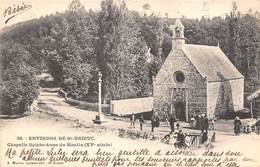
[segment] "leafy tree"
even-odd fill
[[[136,14],[129,12],[124,1],[117,4],[112,0],[106,0],[101,3],[102,10],[99,15],[98,22],[98,35],[99,35],[96,46],[97,56],[97,61],[102,72],[104,76],[104,88],[107,98],[112,99],[119,99],[123,98],[136,97],[137,93],[141,87],[139,81],[141,81],[138,75],[140,72],[140,66],[136,62],[140,63],[143,61],[139,61],[145,53],[145,44],[139,36],[138,25],[134,21],[139,19]],[[138,73],[134,73],[135,70]],[[146,64],[141,64],[144,66]]]
[[[68,21],[64,18],[60,24],[57,23],[56,25],[52,27],[50,36],[46,40],[50,42],[45,51],[48,56],[48,61],[49,71],[54,78],[56,82],[62,86],[68,93],[68,95],[72,97],[77,99],[81,99],[85,98],[88,92],[89,87],[88,83],[91,77],[92,77],[91,73],[93,66],[87,62],[86,58],[85,60],[84,50],[80,47],[72,33],[70,25]]]
[[[162,19],[152,14],[153,15],[143,17],[141,20],[141,35],[145,41],[147,46],[151,49],[150,51],[153,56],[154,56],[154,61],[152,65],[151,63],[151,72],[155,75],[158,71],[163,61],[162,56],[162,49],[163,45],[162,45],[165,34],[163,30],[164,30],[164,26],[163,21]]]
[[[230,55],[229,57],[232,63],[236,66],[241,67],[241,61],[238,60],[242,58],[238,57],[240,56],[239,45],[240,45],[239,36],[239,23],[240,15],[238,11],[237,12],[237,7],[236,2],[233,2],[233,8],[230,14],[229,23],[229,32],[230,36],[229,41],[229,46],[230,50],[229,51]]]
[[[83,10],[84,8],[85,7],[81,4],[80,0],[72,0],[69,5],[68,7],[68,11],[72,12],[76,12],[80,10]]]
[[[145,10],[150,10],[151,9],[151,5],[147,3],[145,4],[141,7]]]
[[[10,115],[15,114],[21,114],[28,110],[28,108],[32,103],[34,99],[38,96],[38,84],[35,77],[35,70],[29,66],[28,61],[30,60],[31,56],[29,52],[22,45],[11,42],[1,46],[0,52],[1,60],[2,72],[1,76],[0,93],[0,99],[1,110],[2,114],[6,114]]]
[[[239,48],[241,53],[239,70],[243,73],[247,82],[246,83],[246,91],[252,91],[256,89],[255,83],[258,78],[257,77],[257,66],[256,66],[258,50],[259,46],[258,43],[257,34],[259,31],[259,26],[258,28],[256,17],[252,15],[248,14],[247,14],[242,17],[241,18],[239,36],[240,34],[240,46]]]

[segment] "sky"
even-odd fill
[[[189,18],[199,18],[202,16],[208,15],[209,17],[220,16],[224,16],[230,12],[232,8],[232,2],[235,0],[126,0],[127,5],[129,9],[138,11],[140,12],[144,12],[142,6],[147,3],[151,6],[150,12],[153,12],[160,16],[165,16],[165,13],[168,13],[168,17],[185,16]],[[0,0],[0,29],[4,27],[12,25],[20,22],[37,18],[58,12],[64,12],[68,8],[68,4],[72,1],[70,0]],[[260,11],[260,0],[236,0],[239,12],[240,11],[243,13],[247,12],[249,9],[253,9],[253,11]],[[24,4],[33,6],[28,10],[18,15],[11,19],[5,24],[8,17],[4,17],[5,10],[10,7],[20,6]],[[100,10],[100,2],[103,0],[80,0],[86,9]]]

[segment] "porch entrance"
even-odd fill
[[[188,107],[187,103],[188,97],[187,88],[172,88],[171,90],[170,88],[171,98],[171,111],[175,114],[176,118],[180,120],[181,121],[188,121]]]
[[[179,101],[177,102],[176,103],[175,101],[174,106],[176,117],[178,119],[181,121],[186,121],[186,106],[185,102]]]

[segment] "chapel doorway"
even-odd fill
[[[185,102],[179,101],[177,102],[175,102],[174,106],[175,110],[176,118],[180,120],[181,121],[186,121],[186,116],[185,105],[186,107]]]

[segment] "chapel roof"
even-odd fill
[[[243,78],[243,76],[236,68],[226,56],[220,48],[215,46],[200,45],[188,44],[184,44],[183,51],[195,67],[203,77],[206,77],[206,80],[210,82],[217,81],[235,79]]]

